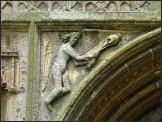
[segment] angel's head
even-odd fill
[[[81,35],[79,32],[73,32],[71,33],[66,35],[62,37],[62,42],[65,43],[70,42],[70,43],[72,46],[76,44],[77,40],[79,40],[79,39]]]

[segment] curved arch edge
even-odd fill
[[[77,98],[87,85],[95,76],[111,62],[116,59],[116,58],[124,53],[138,44],[149,38],[150,38],[156,35],[161,33],[161,28],[158,28],[150,32],[148,32],[144,34],[143,35],[136,38],[130,42],[126,44],[111,54],[107,57],[106,57],[104,61],[103,61],[93,70],[89,73],[87,77],[82,81],[81,82],[78,87],[75,88],[72,92],[64,106],[59,113],[55,121],[63,121],[66,115],[66,114],[69,110]]]

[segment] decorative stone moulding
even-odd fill
[[[160,2],[148,1],[1,1],[1,22],[2,26],[1,51],[1,87],[3,94],[2,108],[3,116],[2,120],[32,121],[73,120],[119,120],[120,115],[123,119],[139,115],[139,112],[132,111],[138,111],[136,106],[134,107],[125,114],[126,109],[122,109],[122,106],[126,106],[131,100],[126,97],[138,93],[145,84],[155,82],[150,88],[159,92],[149,99],[157,98],[157,104],[159,101],[160,84],[156,82],[160,76],[160,62],[159,58],[160,42],[160,36],[161,32],[159,28],[161,24]],[[148,102],[142,100],[140,105]],[[117,112],[111,112],[112,110]]]
[[[4,12],[8,13],[17,12],[24,12],[28,11],[37,12],[134,12],[136,11],[141,12],[149,10],[149,8],[151,4],[149,1],[2,1],[1,4],[1,11]]]

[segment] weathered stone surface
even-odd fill
[[[3,119],[4,120],[25,120],[26,116],[26,107],[25,109],[26,104],[27,84],[28,64],[28,33],[24,32],[16,32],[12,31],[8,32],[2,31],[1,44],[1,57],[2,55],[1,62],[1,72],[2,78],[4,83],[7,83],[7,87],[5,88],[7,93],[4,94],[8,96],[8,97],[6,100],[1,103],[1,104],[8,103],[3,107],[6,107],[6,114]],[[15,95],[13,94],[16,93]]]
[[[113,1],[115,2],[109,1],[18,1],[2,1],[1,8],[2,12],[16,12],[35,11],[41,11],[46,12],[44,11],[61,12],[100,12],[105,12],[118,11],[116,12],[122,11],[126,12],[137,11],[148,11],[151,7],[151,2],[149,1]]]
[[[47,121],[58,120],[85,120],[89,118],[93,120],[105,119],[111,119],[103,111],[109,104],[111,98],[113,103],[108,107],[114,107],[115,114],[112,114],[109,109],[110,115],[117,116],[121,111],[122,106],[129,104],[129,99],[124,99],[128,94],[121,94],[121,100],[116,100],[116,96],[123,92],[122,89],[128,87],[130,81],[139,81],[134,83],[137,87],[152,81],[138,80],[145,75],[149,77],[145,79],[153,78],[149,71],[159,70],[160,66],[158,48],[159,41],[161,14],[160,1],[1,1],[1,22],[2,26],[1,49],[1,72],[3,83],[3,92],[1,104],[4,106],[1,109],[2,120],[43,120]],[[50,104],[53,112],[49,111],[44,102],[45,98],[50,94],[53,89],[58,89],[57,84],[60,81],[61,92],[69,79],[68,85],[70,85],[70,89],[68,93],[58,95],[55,100],[51,99]],[[67,40],[75,40],[74,36],[68,36],[74,32],[81,33],[74,46],[70,45],[72,51],[63,50],[62,45],[66,48]],[[112,84],[115,87],[106,87],[109,93],[104,92],[101,94],[104,90],[104,86],[108,81],[103,78],[109,79],[113,79]],[[145,54],[144,48],[152,58],[146,58],[146,62],[139,58],[137,52],[140,51],[141,55]],[[125,59],[130,56],[133,61],[142,62],[137,68],[133,68],[135,63],[131,64],[130,59]],[[138,110],[133,109],[129,114],[125,114],[122,119],[133,117],[133,112]],[[112,41],[113,35],[117,36],[120,32],[120,40]],[[121,72],[125,72],[121,79],[113,72]],[[54,75],[57,79],[48,80],[50,73]],[[159,91],[154,97],[148,99],[157,98],[155,102],[158,102]],[[76,57],[82,57],[83,61],[75,61]],[[120,70],[114,67],[119,65],[125,67]],[[64,63],[64,69],[56,68],[58,63],[61,68]],[[52,60],[59,56],[61,57],[60,60]],[[126,62],[119,64],[119,59]],[[135,91],[130,91],[129,87],[128,92],[133,94]],[[150,66],[146,63],[150,61]],[[55,76],[60,73],[60,77]],[[54,67],[56,71],[52,72]],[[92,59],[86,58],[91,56]],[[131,54],[127,51],[133,52]],[[96,103],[97,107],[93,102]],[[61,64],[64,60],[65,62]],[[103,74],[106,70],[107,72]]]

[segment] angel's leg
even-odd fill
[[[62,79],[61,72],[59,70],[55,70],[53,74],[52,72],[53,78],[55,85],[54,89],[48,94],[46,100],[45,98],[45,103],[46,103],[48,108],[50,109],[48,110],[51,110],[51,106],[49,106],[51,101],[53,100],[61,93],[62,89]]]
[[[63,76],[63,93],[66,93],[70,91],[70,87],[69,76],[67,71],[66,70]]]

